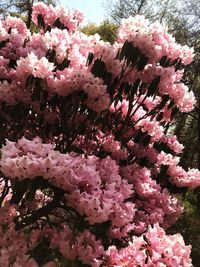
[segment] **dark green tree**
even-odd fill
[[[112,45],[116,39],[117,25],[113,23],[108,20],[104,20],[100,25],[96,25],[95,23],[90,23],[82,28],[82,32],[83,32],[88,35],[93,35],[96,33],[98,33],[100,36],[102,40],[110,42]]]

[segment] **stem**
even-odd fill
[[[45,206],[32,213],[31,215],[28,215],[20,221],[18,221],[17,220],[16,225],[15,229],[17,230],[20,230],[25,227],[35,222],[41,218],[41,217],[46,216],[50,213],[50,211],[58,206],[61,200],[65,193],[63,190],[56,188],[54,191],[55,195],[53,200]]]
[[[34,1],[34,0],[30,1],[28,1],[27,5],[28,3],[28,13],[27,20],[26,24],[28,29],[30,29],[31,24],[32,12],[32,8]]]

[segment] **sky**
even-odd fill
[[[68,8],[77,8],[81,10],[85,13],[85,18],[83,24],[87,24],[89,22],[99,23],[105,19],[105,11],[103,7],[102,6],[102,0],[60,0],[61,5],[62,5]]]

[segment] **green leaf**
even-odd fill
[[[130,64],[135,65],[137,63],[140,56],[140,51],[138,47],[134,47],[133,44],[130,48],[129,54],[127,56],[127,62],[128,66]]]
[[[131,95],[132,95],[136,94],[138,90],[140,85],[141,85],[141,80],[139,79],[137,79],[133,85],[131,91]]]
[[[149,144],[151,140],[151,136],[149,135],[147,135],[143,140],[143,142],[142,142],[145,147]]]
[[[57,18],[54,23],[53,26],[58,28],[62,30],[66,29],[69,30],[69,28],[63,24],[61,22],[59,18]]]
[[[9,62],[9,66],[8,64],[9,68],[15,68],[17,65],[17,63],[15,59],[10,59]]]
[[[11,34],[12,28],[11,26],[8,30],[8,34]]]
[[[103,73],[102,77],[104,81],[105,84],[110,85],[112,81],[112,73],[110,72],[106,72],[104,73]]]
[[[38,100],[40,99],[41,95],[42,87],[41,89],[40,80],[39,78],[35,78],[35,87],[32,94],[32,97],[31,97],[33,101]]]
[[[167,60],[167,56],[163,56],[160,60],[159,64],[160,62],[160,66],[164,67]]]
[[[152,80],[148,88],[147,96],[151,96],[155,94],[157,89],[158,89],[158,87],[160,80],[160,76],[158,76]]]
[[[177,114],[179,110],[178,107],[174,107],[173,109],[170,117],[171,117],[172,120],[176,114]]]
[[[5,41],[1,41],[0,44],[0,49],[6,46],[6,45],[8,41],[9,40],[3,40]]]
[[[141,131],[140,129],[134,138],[134,142],[139,143],[142,137],[146,135],[146,133]]]
[[[169,67],[171,64],[171,59],[168,59],[165,63],[165,67]]]
[[[163,95],[162,97],[162,101],[157,105],[156,109],[161,110],[163,108],[170,98],[169,95]]]
[[[29,37],[26,37],[23,44],[23,48],[25,48],[28,41],[30,41]]]
[[[38,23],[38,27],[41,28],[45,29],[45,25],[44,20],[42,14],[38,14],[37,19]]]
[[[121,51],[118,53],[118,59],[122,60],[122,58],[123,60],[125,56],[126,57],[128,53],[128,50],[130,50],[131,42],[130,42],[126,40],[122,47]]]
[[[162,112],[158,114],[156,118],[157,121],[161,121],[163,118],[163,112]]]
[[[140,52],[139,48],[134,46],[133,43],[126,40],[120,52],[118,52],[117,57],[120,60],[126,59],[127,63],[128,66],[130,64],[135,65],[137,63],[138,59],[140,56]]]
[[[66,59],[68,58],[65,58],[62,63],[57,65],[57,69],[61,71],[62,71],[66,68],[69,67],[70,63],[70,60]]]
[[[160,173],[157,175],[157,179],[156,180],[160,183],[163,181],[161,180],[166,180],[167,175],[167,171],[169,166],[165,165],[162,165],[160,169]]]
[[[30,75],[27,77],[26,84],[25,86],[28,87],[32,86],[35,78],[33,75]]]
[[[50,62],[54,63],[56,58],[56,50],[54,49],[50,50],[49,49],[48,58],[49,62]]]
[[[148,61],[148,57],[144,55],[142,55],[139,59],[137,63],[137,70],[139,71],[143,71],[144,67],[146,66]]]
[[[172,108],[175,104],[175,103],[174,99],[172,99],[169,104],[167,108],[168,109]]]
[[[104,62],[100,59],[96,59],[92,67],[91,71],[93,75],[98,77],[102,77],[102,76],[106,70],[106,67]]]
[[[175,71],[182,69],[183,65],[181,61],[181,59],[180,59],[175,66]]]
[[[89,53],[88,56],[86,64],[88,66],[90,66],[94,58],[94,54],[93,53]]]

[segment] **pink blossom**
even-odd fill
[[[174,266],[192,266],[191,261],[189,257],[190,251],[190,246],[185,246],[183,239],[179,234],[175,235],[167,236],[162,228],[155,224],[154,227],[149,227],[146,234],[146,238],[139,237],[133,238],[132,242],[130,242],[129,246],[118,251],[115,246],[109,247],[107,252],[108,260],[108,266],[112,265],[117,267],[118,266],[138,266],[136,265],[145,266],[167,266],[165,265]],[[171,245],[169,250],[168,248],[169,244]]]

